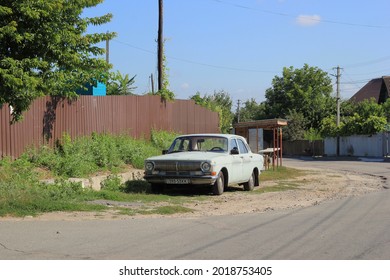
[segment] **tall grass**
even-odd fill
[[[123,135],[117,136],[106,134],[93,134],[88,137],[82,137],[72,140],[65,134],[56,144],[54,148],[43,146],[37,149],[30,149],[19,158],[15,160],[8,158],[0,159],[0,217],[9,214],[18,216],[33,215],[43,212],[54,211],[97,210],[106,208],[103,206],[83,203],[89,200],[100,199],[131,200],[128,187],[120,185],[120,181],[114,175],[108,178],[104,183],[102,191],[98,192],[88,189],[83,189],[79,183],[69,182],[64,179],[71,177],[86,177],[97,171],[110,171],[114,174],[126,165],[131,165],[137,168],[143,168],[144,161],[147,157],[161,154],[161,150],[172,139],[173,135],[165,132],[152,131],[152,141],[139,140]],[[37,170],[42,168],[58,180],[53,184],[42,183],[39,179],[39,174]]]
[[[38,179],[38,175],[34,170],[34,165],[25,158],[27,157],[23,157],[14,161],[7,158],[0,161],[0,217],[9,214],[19,216],[30,215],[34,215],[41,212],[57,211],[62,210],[79,210],[100,209],[103,207],[84,205],[81,203],[85,197],[91,191],[83,189],[80,184],[62,181],[54,184],[47,184],[41,183]]]
[[[142,139],[135,139],[126,135],[115,136],[108,134],[97,134],[95,133],[88,137],[82,137],[71,140],[68,134],[64,134],[62,138],[58,140],[54,148],[43,146],[38,149],[30,149],[27,154],[33,164],[50,170],[54,175],[64,177],[84,177],[98,171],[107,171],[116,172],[126,165],[131,165],[137,168],[143,168],[144,160],[148,157],[155,155],[161,154],[161,150],[168,148],[175,134],[162,131],[152,131],[151,136],[151,141],[147,141]]]

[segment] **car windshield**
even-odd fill
[[[228,141],[225,137],[211,136],[186,136],[184,137],[180,137],[175,139],[168,152],[169,153],[181,152],[186,151],[199,151],[222,152],[228,152]]]

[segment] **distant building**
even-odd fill
[[[77,94],[82,95],[86,95],[101,96],[105,96],[106,94],[106,85],[103,83],[99,82],[98,81],[96,86],[92,86],[94,85],[88,83],[86,86],[85,84],[86,90],[82,89],[81,90],[77,90]]]
[[[360,102],[366,99],[368,99],[375,98],[376,102],[380,104],[384,103],[390,96],[390,76],[384,76],[380,78],[373,79],[370,81],[354,95],[349,99],[352,101]]]

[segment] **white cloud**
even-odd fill
[[[300,15],[296,18],[296,22],[298,25],[305,26],[313,26],[319,24],[321,21],[321,17],[318,15]]]
[[[188,83],[184,83],[181,85],[181,89],[188,89],[190,87]]]

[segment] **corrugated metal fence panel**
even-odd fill
[[[360,156],[365,156],[380,157],[384,156],[383,149],[383,139],[382,134],[378,134],[370,136],[359,135],[347,137],[341,137],[340,143],[340,147],[341,153],[349,155]]]
[[[357,135],[345,137],[340,137],[340,144],[339,151],[341,156],[360,156],[381,157],[386,155],[385,147],[384,143],[384,138],[383,134],[378,134],[374,135]],[[325,138],[325,153],[330,156],[336,155],[337,147],[337,138]]]
[[[43,144],[54,145],[56,140],[62,138],[65,132],[72,138],[83,136],[89,136],[93,132],[99,133],[126,134],[136,138],[149,138],[151,129],[164,130],[180,133],[219,133],[219,119],[218,114],[196,104],[191,100],[177,100],[173,102],[162,102],[159,96],[81,96],[75,100],[69,100],[57,97],[45,97],[35,100],[32,104],[29,111],[24,113],[23,121],[10,125],[10,112],[7,103],[0,107],[0,157],[11,156],[15,158],[20,156],[28,146],[38,146]]]
[[[3,106],[0,106],[0,150],[0,156],[11,155],[10,148],[10,141],[9,137],[10,132],[10,128],[9,124],[10,120],[10,116],[9,107],[5,105],[1,105]]]

